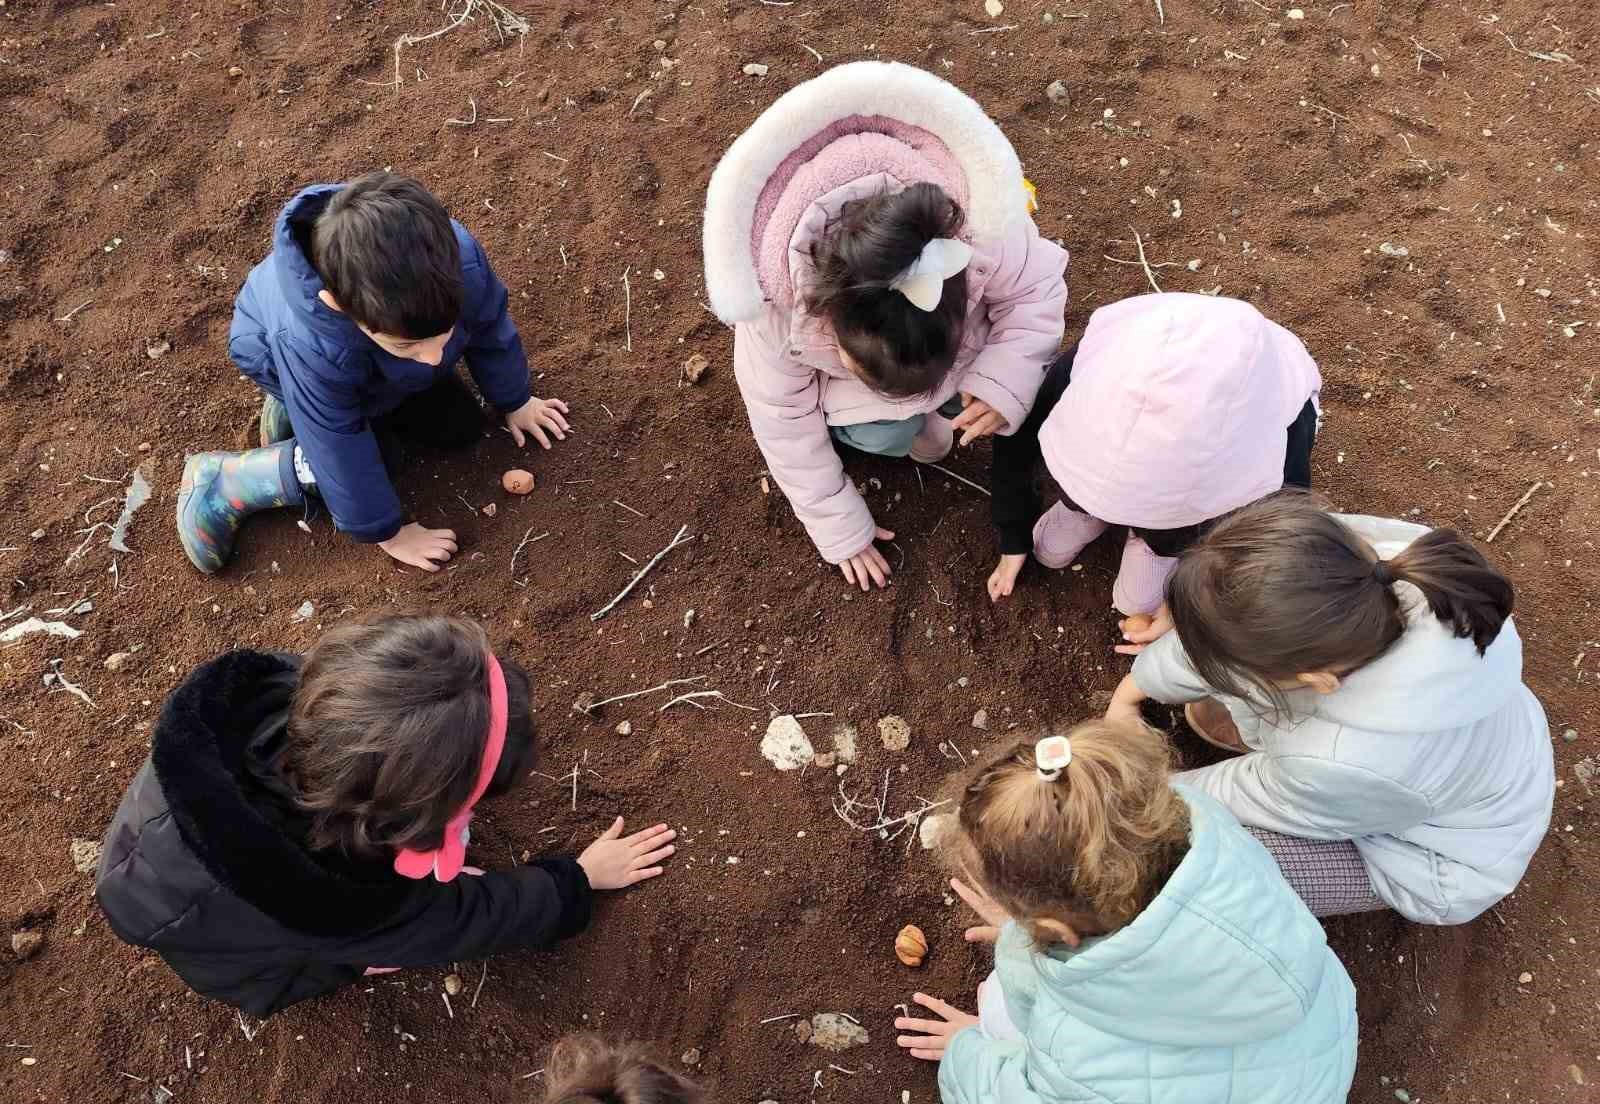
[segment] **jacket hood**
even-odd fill
[[[1178,786],[1191,811],[1191,848],[1156,899],[1129,925],[1111,935],[1085,942],[1078,949],[1026,955],[1031,966],[1018,964],[1018,943],[1026,944],[1029,937],[1013,924],[1003,934],[1007,959],[1015,968],[1039,970],[1038,1000],[1056,1002],[1064,1014],[1104,1032],[1154,1045],[1190,1048],[1235,1046],[1274,1038],[1298,1026],[1312,1009],[1333,960],[1322,927],[1283,881],[1272,858],[1220,806],[1197,791]]]
[[[1385,654],[1343,679],[1339,690],[1327,696],[1315,695],[1312,707],[1320,717],[1376,732],[1415,733],[1434,732],[1473,724],[1500,710],[1522,688],[1522,644],[1514,622],[1509,618],[1481,657],[1471,640],[1454,636],[1451,628],[1434,615],[1420,590],[1408,583],[1394,583],[1408,622],[1405,633]],[[1429,530],[1423,526],[1391,519],[1359,515],[1335,515],[1372,545],[1382,559],[1391,559]]]
[[[333,194],[342,188],[343,184],[316,184],[304,188],[289,201],[280,212],[274,224],[272,253],[269,260],[285,303],[303,324],[324,337],[333,338],[343,346],[365,340],[364,335],[346,316],[327,307],[317,296],[325,286],[306,251],[312,225]]]
[[[1000,239],[1015,219],[1026,217],[1028,211],[1020,163],[1008,139],[975,101],[947,82],[923,70],[895,62],[859,62],[838,66],[791,89],[765,110],[729,148],[714,171],[707,192],[703,242],[708,296],[714,312],[726,324],[752,320],[769,299],[788,301],[787,264],[774,254],[773,241],[785,246],[809,201],[850,182],[830,172],[793,187],[817,156],[838,140],[857,135],[883,135],[895,143],[890,163],[878,165],[907,184],[928,178],[945,184],[965,209],[967,232],[977,241]]]
[[[1129,298],[1094,311],[1080,344],[1067,390],[1040,430],[1040,446],[1051,474],[1082,511],[1109,523],[1156,529],[1180,528],[1213,519],[1282,487],[1287,428],[1320,389],[1320,373],[1300,339],[1240,300],[1185,293],[1161,293]]]
[[[396,913],[414,887],[380,864],[359,864],[327,852],[313,856],[297,837],[281,796],[285,789],[262,777],[262,747],[280,736],[298,678],[298,663],[292,658],[245,650],[227,653],[196,669],[165,702],[154,736],[151,759],[160,787],[188,849],[217,882],[289,928],[322,935],[371,928]]]

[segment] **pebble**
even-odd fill
[[[691,384],[698,383],[705,374],[709,367],[709,361],[705,356],[699,353],[694,353],[685,360],[681,368],[681,375],[683,380]]]
[[[765,76],[769,71],[769,67],[763,63],[746,63],[743,67],[743,72],[745,75],[758,76]]]
[[[681,1055],[682,1064],[693,1067],[699,1065],[702,1059],[701,1051],[697,1048],[691,1048]]]
[[[116,652],[109,656],[104,662],[105,669],[114,673],[120,673],[134,657],[130,652]]]
[[[1411,1100],[1411,1095],[1404,1089],[1398,1088],[1394,1090],[1394,1098],[1404,1104],[1408,1104]]]
[[[1052,103],[1061,104],[1066,104],[1070,102],[1070,93],[1068,88],[1062,80],[1058,79],[1053,81],[1047,86],[1046,93],[1047,97]]]
[[[147,344],[145,352],[150,360],[156,360],[170,352],[172,348],[171,343],[165,340],[161,340],[153,343]]]
[[[42,539],[47,535],[45,529],[41,528],[34,531],[30,534],[33,540],[38,540]]]
[[[450,996],[456,996],[461,993],[463,986],[463,981],[460,976],[453,974],[448,974],[443,981],[443,987],[446,994]]]
[[[228,66],[227,75],[231,78],[237,79],[244,75],[244,70],[240,67],[236,65]]]
[[[25,1057],[21,1059],[21,1065],[28,1067],[35,1065],[37,1060],[32,1057]]]
[[[793,715],[785,714],[772,719],[761,742],[760,752],[773,766],[782,771],[798,769],[815,760],[815,751],[809,739],[798,721]]]
[[[997,18],[1003,13],[1004,9],[1003,3],[999,0],[985,0],[984,8],[987,14],[992,18]]]
[[[43,937],[39,932],[25,930],[13,933],[10,943],[13,954],[19,959],[26,960],[34,956],[43,945]]]
[[[980,709],[975,712],[970,725],[975,729],[984,730],[988,729],[988,715],[986,709]]]
[[[1530,984],[1534,979],[1534,975],[1530,972],[1523,971],[1518,977],[1518,983],[1524,985]]]
[[[902,717],[890,715],[879,719],[878,726],[881,742],[887,750],[896,752],[905,750],[909,745],[911,738],[911,730],[909,725]]]
[[[818,1013],[812,1017],[810,1024],[810,1043],[823,1049],[836,1052],[867,1044],[870,1040],[869,1033],[860,1025],[838,1013]]]
[[[101,854],[101,844],[97,841],[81,838],[73,838],[70,844],[70,854],[75,869],[81,874],[93,874],[98,866]]]
[[[1568,1074],[1573,1083],[1580,1086],[1586,1084],[1583,1070],[1577,1064],[1572,1064],[1568,1066]]]
[[[493,503],[490,503],[482,507],[482,512],[485,516],[493,518],[497,512],[497,504]]]
[[[305,600],[297,608],[291,618],[292,621],[301,622],[311,619],[315,614],[315,605],[309,600]]]
[[[686,610],[683,616],[682,622],[685,629],[690,628],[694,623],[698,614],[695,609],[691,608]]]
[[[631,735],[633,731],[633,727],[630,721],[624,720],[616,725],[615,731],[618,736],[626,737]]]
[[[1305,19],[1305,13],[1302,9],[1297,8],[1289,9],[1285,14],[1288,19],[1294,21],[1299,21]]]
[[[1403,245],[1396,245],[1387,241],[1380,244],[1379,248],[1379,252],[1387,256],[1398,258],[1404,258],[1409,256],[1409,248]]]
[[[1578,738],[1578,733],[1575,729],[1569,728],[1563,732],[1562,737],[1564,742],[1571,743],[1576,742]]]

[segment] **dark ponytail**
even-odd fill
[[[953,367],[961,342],[967,307],[966,271],[946,278],[938,307],[924,312],[889,285],[918,259],[927,243],[937,238],[956,238],[965,220],[961,207],[937,184],[919,183],[898,191],[846,203],[838,218],[810,248],[816,276],[802,304],[809,314],[829,320],[841,348],[857,363],[863,382],[886,395],[909,398],[936,390]]]
[[[1457,637],[1470,638],[1481,656],[1495,639],[1514,607],[1514,590],[1511,584],[1467,539],[1454,529],[1437,529],[1417,539],[1386,564],[1394,579],[1412,584],[1422,593],[1435,617],[1450,626]]]

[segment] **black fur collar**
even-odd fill
[[[299,661],[294,657],[241,650],[227,653],[196,669],[166,700],[155,734],[151,756],[158,780],[186,844],[209,873],[226,888],[287,927],[318,935],[357,934],[390,919],[417,887],[383,865],[355,863],[327,853],[311,854],[287,828],[284,810],[252,776],[248,759],[251,742],[262,730],[286,716]]]

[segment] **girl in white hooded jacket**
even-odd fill
[[[1231,514],[1185,554],[1166,585],[1173,631],[1145,648],[1114,695],[1108,716],[1128,718],[1146,697],[1185,707],[1196,734],[1239,756],[1177,777],[1227,806],[1272,852],[1288,879],[1318,916],[1390,907],[1415,921],[1443,925],[1470,921],[1515,889],[1549,826],[1554,792],[1553,755],[1543,709],[1521,680],[1521,643],[1511,618],[1514,588],[1461,534],[1393,520],[1327,513],[1311,496],[1286,492]]]

